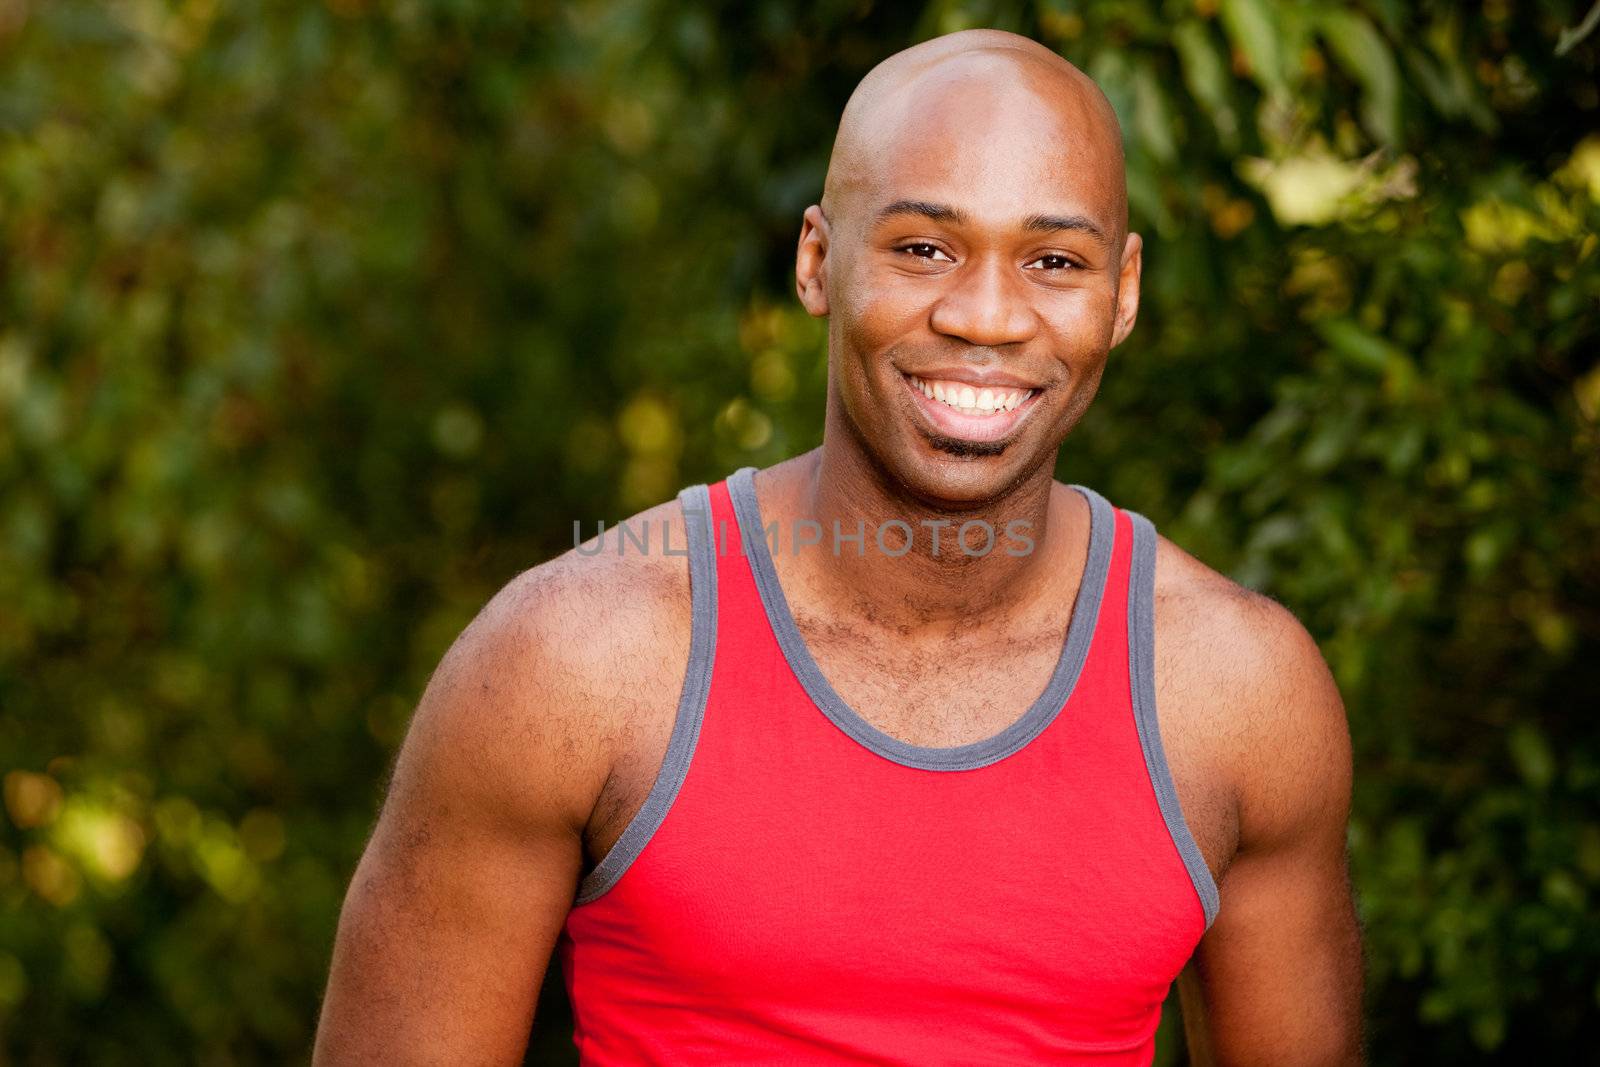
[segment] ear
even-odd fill
[[[796,285],[799,299],[808,312],[815,317],[827,316],[829,310],[827,294],[827,255],[829,244],[829,223],[820,206],[812,204],[804,213],[796,256]]]
[[[1126,238],[1120,268],[1114,327],[1111,347],[1115,347],[1124,341],[1134,327],[1139,308],[1142,267],[1142,238],[1137,233],[1129,233]]]

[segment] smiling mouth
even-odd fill
[[[967,416],[994,416],[1013,411],[1037,394],[1038,389],[999,387],[976,387],[966,383],[935,379],[924,379],[907,373],[906,378],[911,385],[929,399]]]
[[[927,378],[901,371],[901,376],[920,415],[922,430],[936,449],[964,456],[998,455],[1038,407],[1044,388],[1009,384],[980,385],[951,379]]]

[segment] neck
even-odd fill
[[[1062,573],[1077,574],[1060,561],[1077,555],[1077,541],[1088,542],[1087,510],[1054,496],[1052,470],[1042,466],[993,499],[971,506],[955,507],[914,497],[858,448],[839,448],[829,444],[794,461],[792,474],[776,492],[774,517],[784,521],[779,544],[792,547],[791,522],[812,519],[820,526],[820,543],[794,551],[794,566],[820,595],[857,605],[887,626],[913,626],[1010,614],[1060,590]]]

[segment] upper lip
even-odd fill
[[[1002,388],[1036,390],[1042,386],[1001,370],[957,366],[945,368],[932,368],[924,370],[903,370],[903,374],[926,380],[952,381],[978,388]]]

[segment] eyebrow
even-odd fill
[[[970,220],[962,210],[947,205],[912,199],[901,199],[891,203],[877,212],[874,222],[880,224],[890,218],[903,215],[914,215],[953,225],[964,225]],[[1066,230],[1086,233],[1102,244],[1109,244],[1109,240],[1102,228],[1083,215],[1032,214],[1022,221],[1023,231],[1047,233]]]
[[[876,216],[875,222],[880,223],[890,218],[902,215],[913,215],[926,217],[935,221],[959,225],[967,222],[967,216],[958,209],[944,205],[920,200],[902,199],[894,202],[881,209]]]
[[[1023,221],[1023,230],[1031,232],[1054,232],[1063,230],[1083,232],[1089,235],[1102,244],[1109,244],[1109,239],[1100,226],[1083,215],[1065,215],[1033,214]]]

